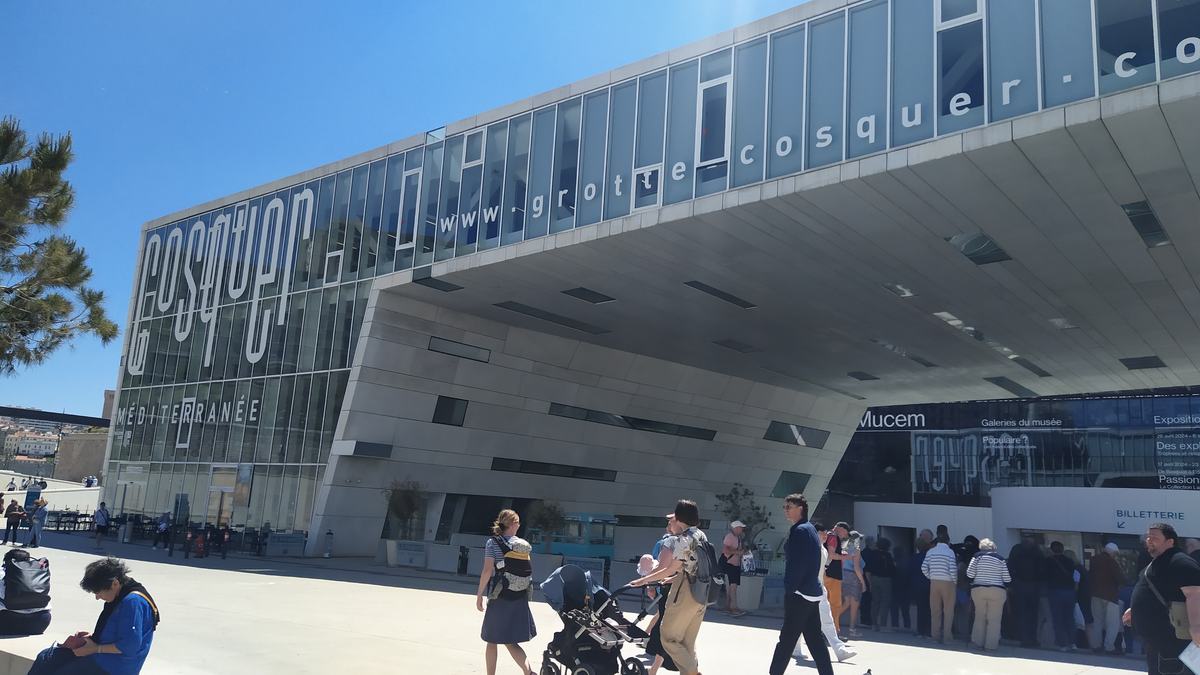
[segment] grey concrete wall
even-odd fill
[[[61,480],[77,482],[90,475],[101,476],[108,432],[63,435],[57,451],[53,478]]]
[[[822,397],[481,319],[410,299],[386,290],[372,292],[328,468],[318,493],[312,532],[335,531],[338,555],[374,555],[385,516],[383,490],[393,479],[418,479],[429,492],[557,499],[567,511],[659,516],[683,496],[697,500],[704,517],[719,521],[714,498],[737,481],[751,488],[775,511],[770,494],[783,470],[813,475],[805,491],[814,503],[823,492],[866,406],[848,399]],[[715,439],[708,441],[605,425],[547,414],[552,402],[715,430]],[[491,471],[495,456],[615,470],[615,482]],[[772,419],[830,431],[823,450],[762,439]],[[488,364],[427,349],[432,335],[492,350]],[[463,427],[431,423],[439,394],[469,401]]]

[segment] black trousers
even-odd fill
[[[0,612],[0,635],[9,636],[39,635],[44,633],[48,627],[51,620],[51,614],[49,610],[30,613],[21,613],[5,610]]]
[[[816,667],[818,675],[834,675],[828,649],[822,633],[819,612],[819,603],[808,600],[794,593],[788,593],[785,598],[785,617],[769,670],[770,675],[782,675],[791,663],[792,655],[799,637],[803,636]]]
[[[1013,595],[1013,621],[1016,627],[1017,637],[1022,646],[1036,646],[1038,642],[1037,635],[1039,599],[1039,590],[1036,583],[1025,581],[1014,581],[1012,585]]]
[[[21,523],[19,519],[16,520],[12,519],[6,519],[6,527],[4,537],[4,542],[16,542]]]
[[[1157,646],[1145,643],[1148,675],[1190,675],[1191,671],[1177,657],[1189,643],[1187,640],[1177,640],[1175,645],[1165,649],[1162,645]]]

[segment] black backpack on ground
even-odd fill
[[[31,558],[24,550],[13,550],[4,556],[4,606],[10,610],[44,609],[50,602],[50,578],[49,561],[45,558]]]

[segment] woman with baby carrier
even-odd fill
[[[495,675],[498,655],[497,645],[504,645],[525,674],[533,675],[525,652],[520,645],[537,635],[529,603],[532,587],[531,545],[516,535],[521,523],[518,515],[514,510],[506,509],[500,512],[492,527],[493,536],[486,541],[483,566],[477,591],[476,604],[478,610],[485,613],[480,636],[486,644],[485,657],[487,675]],[[488,598],[485,612],[484,595]]]

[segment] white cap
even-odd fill
[[[1113,542],[1108,542],[1104,547],[1105,550],[1110,553],[1115,553],[1119,551],[1119,547]]]
[[[739,527],[745,527],[745,525],[742,521],[738,520],[734,520],[730,525],[730,529],[735,529]]]

